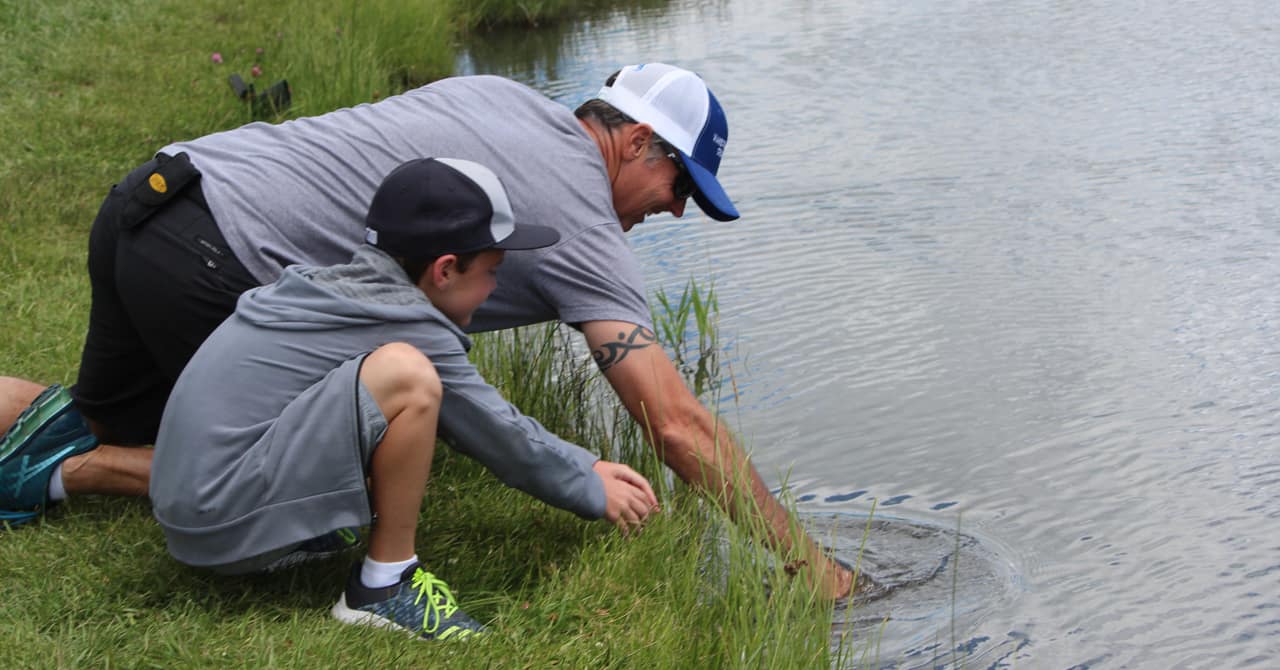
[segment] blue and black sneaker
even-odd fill
[[[297,546],[293,551],[273,561],[264,568],[264,572],[274,572],[314,561],[330,558],[341,554],[358,546],[361,541],[360,533],[358,528],[341,528],[324,535],[306,541]]]
[[[361,565],[354,566],[343,594],[331,611],[335,618],[346,623],[403,630],[425,640],[466,639],[485,632],[485,628],[459,608],[446,583],[416,564],[403,571],[400,582],[384,588],[367,588],[360,580]]]
[[[61,386],[56,384],[44,390],[18,418],[0,439],[0,529],[6,524],[19,525],[34,519],[50,506],[47,496],[50,478],[56,466],[69,457],[87,452],[96,447],[98,443],[83,418],[74,407],[69,393]]]
[[[0,439],[0,527],[23,524],[36,518],[49,508],[49,479],[60,462],[97,447],[97,441],[72,402],[72,396],[58,383],[40,393]]]

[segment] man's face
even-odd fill
[[[504,257],[504,251],[491,249],[480,253],[468,267],[465,272],[456,273],[448,285],[442,289],[438,295],[432,297],[432,301],[448,318],[461,327],[465,327],[470,323],[473,313],[489,296],[497,286],[497,270]]]
[[[654,152],[646,151],[641,157],[624,163],[613,185],[614,205],[624,231],[628,231],[647,216],[670,211],[675,217],[682,217],[688,197],[677,197],[676,192],[685,189],[677,188],[677,181],[681,178],[682,170],[673,159]]]

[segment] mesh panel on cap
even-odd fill
[[[707,90],[705,84],[692,72],[665,64],[655,63],[625,70],[614,83],[614,89],[622,88],[646,103],[665,119],[647,118],[644,109],[623,110],[641,122],[649,123],[666,140],[688,154],[694,153],[694,144],[706,121],[707,107]]]

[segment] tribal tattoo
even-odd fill
[[[618,341],[604,344],[592,351],[592,356],[601,371],[605,371],[622,361],[632,351],[642,349],[651,345],[657,340],[653,331],[642,326],[636,326],[630,334],[621,331],[618,335]]]

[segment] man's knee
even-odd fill
[[[403,343],[391,343],[378,348],[367,356],[361,367],[360,378],[380,406],[395,405],[401,408],[431,406],[438,407],[443,395],[442,385],[435,368],[425,354],[413,346]]]

